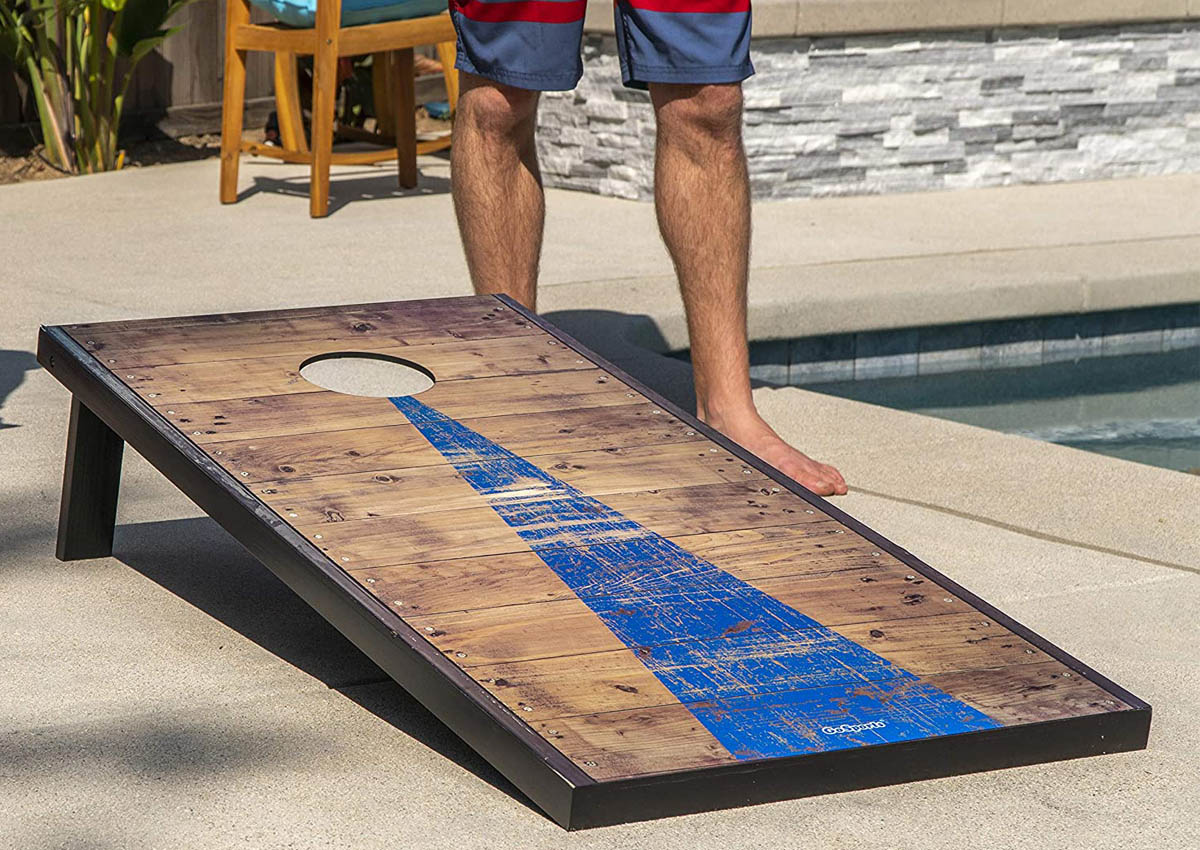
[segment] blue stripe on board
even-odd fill
[[[397,397],[390,400],[506,522],[709,731],[737,758],[775,757],[998,727],[991,718],[707,561],[696,556],[413,397]]]

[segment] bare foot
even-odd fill
[[[765,461],[818,495],[841,495],[847,493],[847,485],[839,471],[832,466],[814,460],[791,446],[780,437],[754,410],[735,418],[723,418],[718,422],[714,416],[706,419],[709,424]]]

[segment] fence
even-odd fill
[[[183,29],[138,65],[125,108],[131,126],[157,125],[173,135],[218,130],[222,87],[225,0],[197,0],[172,19],[172,25],[182,25]],[[36,121],[36,115],[29,109],[21,109],[27,95],[12,68],[0,69],[0,126],[6,129],[5,138],[23,137],[28,142],[29,133],[19,130],[19,125]],[[272,88],[272,62],[270,53],[249,53],[247,64],[247,125],[251,126],[264,118],[271,106]]]

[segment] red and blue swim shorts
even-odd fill
[[[751,21],[750,0],[616,0],[614,7],[615,32],[624,86],[645,90],[648,83],[708,84],[740,82],[754,73],[749,54]],[[586,0],[449,0],[449,7],[458,36],[456,68],[518,88],[557,91],[574,89],[582,75],[581,46]]]

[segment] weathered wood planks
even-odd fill
[[[321,522],[338,522],[478,507],[478,496],[454,471],[443,464],[376,469],[367,472],[287,478],[264,482],[259,490],[265,501],[287,513],[298,527]],[[761,472],[743,473],[744,466],[725,452],[713,454],[696,442],[687,442],[535,456],[535,463],[557,477],[594,494],[610,494],[651,489],[668,480],[685,487],[765,479]]]
[[[156,406],[177,402],[197,402],[257,396],[313,392],[315,387],[301,376],[300,370],[305,360],[345,350],[345,342],[335,340],[309,343],[302,353],[246,359],[155,365],[124,365],[126,382],[153,398]],[[561,346],[538,351],[507,338],[416,345],[371,347],[373,353],[421,363],[440,381],[545,372],[595,369],[594,365]]]
[[[396,419],[386,399],[349,396],[322,390],[308,392],[193,403],[166,403],[146,394],[147,400],[161,410],[166,417],[199,444],[235,439],[272,437],[371,427]],[[449,414],[466,419],[484,409],[495,415],[553,412],[566,403],[571,409],[645,403],[621,384],[576,372],[552,372],[529,377],[517,375],[477,379],[458,387],[455,382],[439,382],[423,396]]]
[[[224,464],[251,482],[280,479],[285,476],[307,477],[444,464],[444,460],[409,423],[316,432],[214,442],[208,445],[209,452],[220,452]],[[652,413],[657,407],[644,403],[582,408],[554,411],[490,416],[463,420],[476,431],[528,457],[554,452],[596,451],[704,440],[692,428],[677,420]]]
[[[510,306],[487,297],[75,325],[67,329],[84,348],[272,513],[299,533],[493,699],[596,781],[631,779],[771,757],[943,734],[921,711],[948,718],[950,733],[1106,714],[1130,706],[978,607],[970,597],[813,501],[789,489]],[[298,369],[310,358],[346,351],[402,358],[431,371],[436,381],[415,406],[329,392],[305,382]],[[763,730],[763,747],[738,748],[732,740],[758,741],[752,730],[736,730],[739,715],[762,726],[766,717],[795,734]],[[730,626],[693,635],[687,618],[728,617]],[[903,706],[894,738],[879,738],[890,702]],[[611,582],[628,565],[628,581]]]

